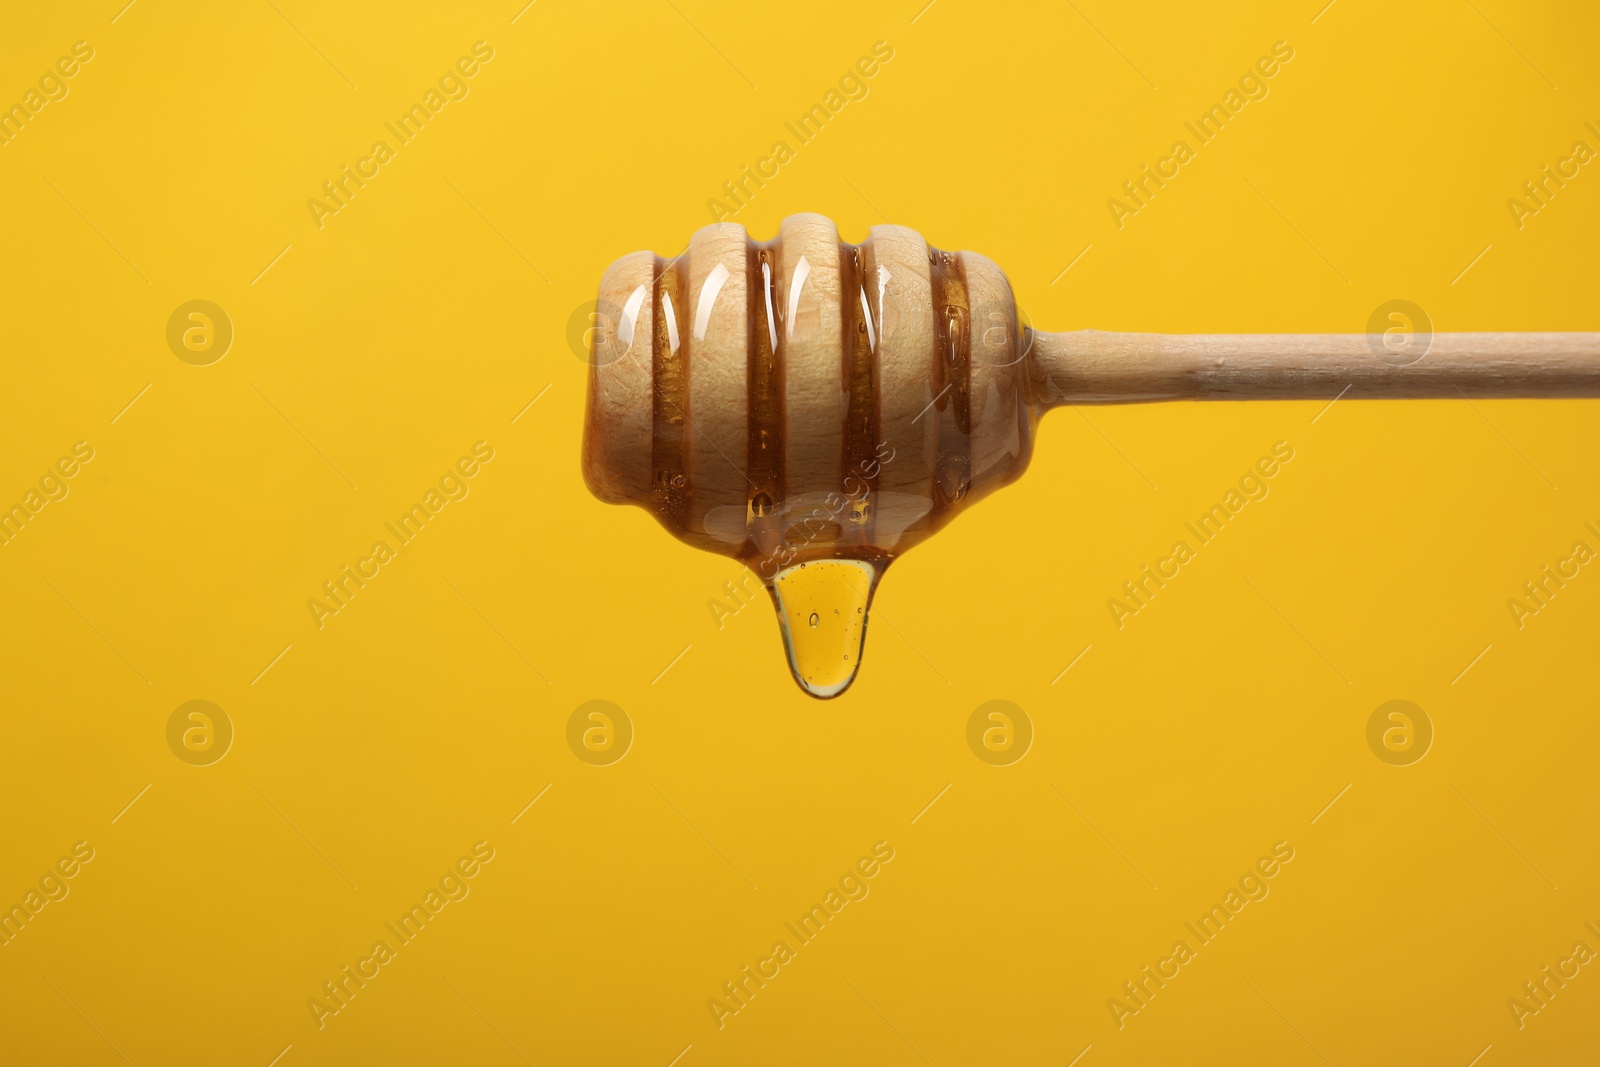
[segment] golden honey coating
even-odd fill
[[[767,580],[793,562],[824,557],[887,561],[941,526],[955,511],[1020,474],[1030,455],[1035,414],[1030,399],[1026,342],[1004,273],[981,255],[935,250],[907,227],[877,226],[860,246],[841,242],[832,222],[815,214],[786,218],[775,240],[755,243],[737,224],[718,223],[699,230],[684,253],[669,262],[645,251],[617,259],[602,279],[593,345],[584,455],[585,477],[601,500],[645,506],[674,534],[696,546],[744,560]]]

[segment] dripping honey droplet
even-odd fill
[[[871,600],[882,570],[866,560],[822,559],[794,565],[777,572],[771,587],[787,657],[794,679],[807,694],[824,699],[840,695],[855,679],[861,660]]]

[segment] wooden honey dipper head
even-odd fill
[[[673,261],[642,251],[615,261],[602,278],[593,341],[584,459],[587,484],[601,500],[645,506],[674,534],[692,545],[739,558],[773,588],[798,681],[815,695],[836,695],[854,676],[873,585],[890,560],[934,531],[960,508],[1020,474],[1030,455],[1033,429],[1024,341],[1009,283],[993,262],[972,253],[940,252],[904,226],[877,226],[863,245],[843,244],[832,221],[814,214],[786,218],[775,241],[755,242],[735,223],[707,225]],[[808,678],[795,660],[795,642],[839,648],[839,664]],[[854,584],[856,596],[839,598],[818,587]],[[835,627],[834,608],[860,616]],[[802,599],[818,611],[790,611]]]
[[[893,556],[930,533],[956,509],[1021,472],[1031,445],[1025,361],[1014,301],[1003,273],[981,255],[940,252],[906,227],[878,226],[861,246],[842,243],[832,222],[814,214],[786,218],[775,241],[757,243],[736,223],[701,228],[682,255],[668,262],[646,251],[618,259],[603,276],[594,341],[585,456],[588,485],[601,500],[645,506],[674,534],[694,545],[755,565],[776,553],[782,562],[839,556],[872,560]]]
[[[904,226],[876,226],[862,245],[842,243],[833,222],[813,214],[785,219],[775,240],[758,243],[731,222],[707,226],[670,262],[644,251],[618,259],[603,275],[594,327],[583,465],[589,488],[603,501],[642,505],[682,541],[741,560],[763,579],[774,599],[795,679],[813,696],[837,696],[856,675],[872,591],[888,563],[979,497],[1019,476],[1028,461],[1038,415],[1053,404],[1193,399],[1318,399],[1374,397],[1600,396],[1600,334],[1436,334],[1408,318],[1401,344],[1377,313],[1366,334],[1183,336],[1085,331],[1046,335],[1022,326],[1004,273],[980,254],[940,252]]]

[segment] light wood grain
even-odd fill
[[[882,225],[871,228],[874,265],[881,271],[867,297],[878,325],[879,408],[881,436],[894,458],[882,467],[879,478],[880,495],[875,531],[881,548],[893,547],[907,527],[923,519],[930,509],[937,454],[937,422],[928,410],[935,398],[932,379],[934,321],[927,245],[917,232],[901,226]]]
[[[609,267],[602,279],[591,335],[589,403],[586,424],[584,472],[590,489],[600,499],[615,503],[632,503],[648,499],[651,489],[652,378],[651,344],[656,308],[651,296],[656,256],[646,251],[622,257]],[[624,309],[633,306],[634,315],[625,319]],[[645,294],[630,305],[630,301],[640,289]]]
[[[1267,400],[1331,398],[1349,386],[1349,396],[1363,398],[1600,397],[1600,333],[1444,333],[1433,335],[1425,354],[1411,365],[1396,366],[1378,357],[1367,334],[1300,334],[1175,335],[1081,331],[1066,333],[1035,333],[1030,354],[1036,402],[1048,407],[1062,403],[1119,403],[1167,400]]]
[[[780,228],[774,298],[778,319],[780,361],[783,367],[784,424],[779,445],[784,451],[785,509],[797,516],[823,504],[828,494],[837,491],[843,480],[842,462],[847,394],[841,351],[842,313],[839,236],[832,221],[818,214],[797,214],[784,219]]]
[[[689,394],[684,430],[684,447],[688,462],[685,474],[697,490],[689,521],[692,530],[735,545],[743,541],[746,512],[747,482],[744,474],[748,434],[748,286],[745,230],[733,223],[718,223],[703,228],[692,238],[686,261],[689,280],[688,330],[684,336]]]

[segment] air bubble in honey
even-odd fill
[[[820,559],[787,567],[776,574],[771,586],[790,669],[797,683],[809,694],[823,699],[840,695],[853,681],[859,667],[871,599],[881,572],[870,562],[846,559]]]

